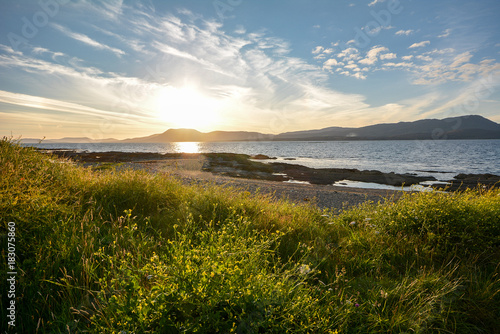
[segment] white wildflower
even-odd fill
[[[300,274],[304,275],[310,273],[311,271],[311,269],[309,265],[306,265],[304,264],[300,266],[299,269]]]

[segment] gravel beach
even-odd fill
[[[389,199],[396,200],[402,195],[402,191],[354,188],[339,186],[334,186],[330,184],[312,184],[305,182],[292,182],[274,181],[266,179],[259,179],[260,174],[253,178],[232,159],[238,159],[236,155],[229,155],[229,162],[223,162],[226,171],[208,171],[207,165],[213,164],[213,159],[203,154],[172,154],[162,155],[155,153],[134,153],[112,152],[89,153],[66,150],[48,150],[43,152],[55,154],[63,158],[68,158],[91,168],[109,168],[143,170],[152,173],[162,173],[179,179],[186,184],[214,184],[226,187],[232,187],[253,193],[268,194],[280,199],[286,199],[299,204],[313,204],[322,209],[332,209],[337,210],[354,206],[367,201],[377,202]],[[243,168],[252,167],[256,164],[245,159]]]
[[[138,170],[144,170],[155,173],[165,173],[174,177],[178,178],[187,184],[207,184],[209,183],[236,188],[253,193],[272,194],[275,198],[286,199],[299,204],[310,203],[316,205],[322,209],[341,209],[357,205],[366,201],[380,202],[390,198],[396,199],[400,197],[402,192],[398,191],[373,189],[365,189],[333,186],[331,185],[314,185],[240,178],[219,175],[215,175],[209,172],[201,171],[203,160],[189,159],[175,159],[177,160],[165,161],[129,162],[122,165],[122,168],[130,168]]]

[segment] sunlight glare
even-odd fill
[[[176,146],[175,147],[176,153],[200,153],[199,150],[200,146],[198,142],[176,142],[175,144]]]
[[[180,88],[172,87],[163,88],[157,95],[154,102],[154,108],[159,119],[169,124],[175,128],[189,128],[196,129],[200,131],[209,131],[213,130],[213,126],[217,124],[219,120],[219,116],[217,112],[219,105],[218,101],[205,95],[195,88],[191,86],[185,86]]]

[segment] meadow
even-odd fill
[[[267,196],[211,185],[187,185],[167,175],[109,168],[91,169],[23,147],[5,137],[0,143],[0,230],[2,242],[2,268],[7,268],[8,222],[15,222],[16,266],[16,327],[11,332],[48,333],[420,333],[496,333],[500,327],[500,190],[481,188],[457,192],[405,193],[400,200],[370,203],[344,210],[321,210],[310,204],[297,204]],[[6,269],[0,273],[1,328],[7,328],[8,283]]]

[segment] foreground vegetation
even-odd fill
[[[16,223],[16,251],[18,271],[16,290],[16,332],[175,333],[258,333],[495,333],[500,327],[500,190],[477,190],[458,193],[429,193],[405,194],[398,202],[370,203],[340,212],[322,211],[311,205],[300,205],[235,190],[213,186],[183,185],[174,178],[135,171],[91,170],[47,156],[4,139],[0,143],[0,219],[3,251],[2,268],[6,268],[7,258],[5,254],[8,222]],[[7,328],[6,270],[1,270],[1,328]]]

